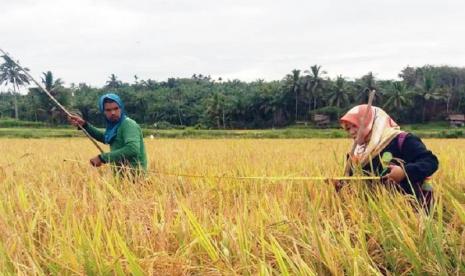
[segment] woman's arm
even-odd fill
[[[432,175],[438,168],[439,162],[436,156],[429,150],[425,146],[421,139],[414,135],[408,134],[402,146],[401,152],[404,158],[405,163],[405,170],[409,180],[413,183],[421,182],[427,177]]]

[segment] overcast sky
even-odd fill
[[[189,77],[196,73],[229,79],[236,78],[247,81],[259,79],[279,80],[295,68],[304,70],[315,64],[320,64],[330,77],[340,74],[349,78],[356,78],[372,70],[379,79],[393,79],[406,65],[421,66],[425,64],[465,66],[465,1],[399,0],[379,1],[371,0],[287,1],[261,0],[175,0],[167,1],[153,0],[81,0],[77,1],[47,0],[42,1],[22,0],[0,0],[0,48],[7,51],[38,78],[42,72],[49,70],[64,80],[66,84],[84,82],[101,87],[113,72],[123,81],[133,82],[135,74],[143,79],[149,78],[161,81],[169,77]]]

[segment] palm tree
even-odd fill
[[[42,73],[43,77],[42,78],[42,82],[47,90],[53,97],[57,98],[57,97],[59,93],[59,89],[64,87],[63,86],[64,82],[59,78],[55,80],[51,71],[49,71]],[[45,100],[47,103],[51,103],[50,102],[46,97]],[[51,105],[50,108],[53,108],[54,105]]]
[[[61,87],[63,86],[64,82],[59,78],[55,80],[54,79],[53,73],[50,71],[48,71],[43,73],[42,82],[45,86],[46,90],[50,92],[53,96],[55,96],[57,92],[56,90]]]
[[[318,65],[314,65],[310,67],[311,70],[306,70],[305,73],[309,74],[307,77],[306,85],[305,86],[307,91],[311,92],[308,96],[308,114],[310,113],[311,109],[311,98],[313,98],[313,109],[316,109],[318,106],[318,98],[321,96],[319,92],[322,89],[323,85],[323,80],[320,76],[326,73],[324,71],[320,71],[322,67]]]
[[[378,93],[375,93],[374,101],[379,101],[381,98],[381,94],[376,84],[376,81],[374,76],[372,72],[369,72],[369,73],[365,75],[359,80],[360,92],[357,97],[357,101],[361,103],[365,103],[368,101],[369,93],[374,90]]]
[[[60,78],[56,79],[51,71],[47,71],[42,73],[41,81],[45,89],[64,106],[68,105],[70,100],[69,95],[71,95],[71,90],[67,91],[63,86],[64,82]],[[37,118],[37,112],[43,115],[46,115],[50,123],[57,122],[58,116],[63,113],[58,111],[53,103],[45,93],[43,93],[39,87],[34,87],[29,90],[29,95],[36,99],[34,102],[34,106],[37,102],[39,108],[35,108],[36,116]],[[85,85],[80,84],[81,89],[85,87]]]
[[[225,104],[226,100],[224,95],[221,93],[214,93],[213,96],[207,99],[207,109],[206,111],[208,115],[216,121],[217,127],[218,129],[221,128],[221,121],[224,130],[225,126]]]
[[[17,62],[15,62],[10,58],[6,55],[3,55],[4,63],[0,65],[0,84],[6,84],[4,85],[13,84],[14,97],[15,119],[19,119],[17,99],[16,93],[20,86],[24,86],[30,83],[29,82],[27,75],[21,72],[23,70],[18,66]],[[30,70],[28,68],[24,68],[25,72]]]
[[[288,74],[287,77],[287,82],[290,89],[295,95],[295,121],[297,121],[298,115],[298,96],[301,89],[300,76],[300,70],[294,69],[293,71],[292,69],[292,74]]]
[[[459,82],[454,77],[449,85],[444,85],[439,89],[438,94],[442,95],[446,103],[446,115],[450,113],[451,102],[452,104],[454,98],[458,98],[458,94],[459,92],[457,87],[457,83]]]
[[[340,108],[345,106],[350,103],[350,96],[349,91],[347,87],[345,79],[340,75],[339,75],[336,80],[334,88],[332,89],[328,95],[328,101],[329,105],[338,107]]]
[[[434,101],[443,99],[443,97],[439,92],[434,81],[433,75],[429,72],[425,72],[423,75],[423,79],[422,83],[418,86],[417,87],[417,91],[416,95],[420,97],[422,104],[422,122],[425,122],[426,117],[427,103],[430,101]]]
[[[169,96],[169,101],[172,103],[176,110],[179,121],[179,123],[182,127],[183,123],[183,119],[182,121],[183,116],[182,111],[182,107],[184,104],[183,98],[183,94],[180,88],[179,88],[171,90]]]
[[[392,85],[391,89],[386,92],[387,99],[383,107],[389,111],[391,111],[398,110],[399,111],[410,104],[410,98],[408,98],[412,95],[412,91],[408,89],[405,83],[400,81],[397,81],[392,83]]]
[[[119,80],[118,80],[116,75],[115,74],[111,74],[108,81],[106,83],[106,87],[109,88],[115,88],[113,89],[120,88],[122,86],[122,82]]]
[[[144,80],[142,80],[141,83],[142,87],[143,87],[149,90],[153,90],[157,89],[159,85],[158,84],[157,82],[149,78],[150,79]]]

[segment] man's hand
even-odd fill
[[[95,167],[99,167],[102,166],[103,162],[102,164],[102,161],[99,156],[97,156],[91,159],[90,160],[91,165]]]
[[[383,179],[386,179],[390,181],[394,182],[398,184],[404,180],[406,176],[404,171],[402,168],[402,167],[395,165],[389,165],[388,167],[390,171],[389,173],[384,176],[383,175]]]
[[[72,125],[78,127],[83,127],[85,125],[86,121],[79,116],[75,115],[70,115],[72,116],[68,116],[68,122]]]

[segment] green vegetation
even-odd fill
[[[42,122],[26,121],[10,119],[1,119],[0,122],[0,128],[15,128],[19,127],[30,128],[52,128],[52,125]],[[53,126],[53,128],[59,127],[57,126]]]
[[[152,134],[154,138],[200,138],[204,139],[213,138],[279,138],[283,139],[290,138],[343,138],[347,137],[346,132],[334,125],[330,128],[323,129],[301,126],[290,126],[285,128],[265,129],[229,130],[209,129],[198,129],[191,127],[164,129],[143,128],[144,136],[149,138]],[[7,120],[0,120],[0,137],[19,138],[38,138],[61,137],[81,137],[85,136],[79,131],[69,126],[63,126],[59,128],[53,127],[44,123],[23,121]],[[447,124],[440,122],[435,123],[408,125],[402,127],[403,130],[414,133],[424,138],[460,138],[465,137],[465,128],[450,128]]]
[[[331,79],[320,65],[313,65],[307,70],[294,70],[280,80],[244,82],[239,80],[212,79],[209,75],[195,74],[190,78],[170,78],[165,81],[143,80],[136,77],[133,83],[123,83],[113,73],[104,87],[92,87],[84,83],[70,85],[66,88],[61,78],[55,78],[51,71],[43,73],[42,81],[47,90],[72,112],[80,113],[85,119],[97,125],[103,125],[102,117],[97,108],[97,100],[101,95],[110,91],[119,94],[125,103],[128,115],[146,127],[159,129],[192,127],[196,129],[259,129],[288,127],[302,121],[310,122],[313,114],[327,114],[334,121],[351,107],[366,102],[368,93],[371,89],[376,89],[375,105],[383,108],[400,124],[416,124],[445,120],[449,113],[465,113],[465,68],[442,66],[405,67],[399,74],[401,81],[376,79],[372,72],[353,80],[340,76]],[[21,120],[42,122],[55,126],[67,124],[63,115],[37,87],[31,87],[26,95],[21,95],[16,92],[17,86],[13,90],[6,88],[0,92],[0,118],[12,118],[16,116]],[[3,66],[4,72],[0,72],[0,82],[11,86],[11,66]]]
[[[62,137],[79,137],[83,136],[83,134],[75,130],[63,128],[64,129],[39,128],[41,129],[29,128],[0,128],[0,137],[15,138],[39,138]]]

